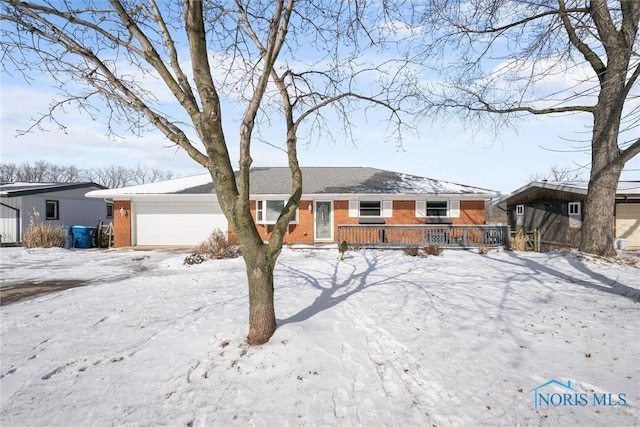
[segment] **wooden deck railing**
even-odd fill
[[[469,248],[481,246],[495,247],[508,245],[510,233],[509,226],[503,225],[339,225],[338,230],[338,242],[346,241],[350,245],[371,248],[398,248],[422,246],[436,246],[444,248]]]

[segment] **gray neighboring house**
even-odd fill
[[[23,234],[28,227],[31,217],[37,212],[41,221],[47,225],[90,226],[96,226],[99,220],[106,223],[111,222],[113,215],[113,204],[105,200],[87,199],[84,194],[94,190],[106,189],[106,187],[91,182],[73,183],[44,183],[2,182],[0,186],[0,244],[15,244],[22,241]]]

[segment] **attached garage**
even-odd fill
[[[211,233],[216,228],[226,232],[228,228],[228,223],[220,207],[218,202],[200,203],[159,203],[133,202],[131,208],[133,219],[132,223],[133,245],[144,246],[194,246],[206,239]]]
[[[627,240],[627,249],[640,249],[640,203],[616,203],[615,234],[616,238],[624,239]]]

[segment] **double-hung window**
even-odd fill
[[[348,207],[348,213],[349,217],[372,218],[383,218],[392,217],[393,213],[393,201],[369,200],[350,200]]]
[[[277,221],[285,206],[286,202],[283,200],[273,199],[275,200],[256,200],[256,222],[262,224],[275,224]],[[295,218],[290,222],[294,223],[297,222],[297,211]]]
[[[572,202],[568,203],[568,212],[570,216],[580,216],[581,214],[581,206],[580,202]]]
[[[364,217],[382,217],[382,210],[381,201],[360,201],[359,206],[359,216]]]
[[[59,201],[55,200],[46,200],[46,220],[58,220],[59,218]]]
[[[430,218],[434,219],[445,218],[460,218],[460,201],[455,199],[442,199],[440,200],[416,200],[416,209],[415,216],[418,218]]]
[[[448,201],[431,201],[427,200],[426,203],[426,217],[448,217]]]

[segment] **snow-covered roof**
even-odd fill
[[[453,196],[474,195],[484,198],[496,197],[497,192],[491,190],[434,179],[372,168],[362,167],[306,167],[302,169],[303,181],[303,193],[307,195],[318,194],[403,194]],[[161,182],[109,190],[92,191],[87,197],[115,198],[142,195],[195,194],[214,194],[215,190],[209,173],[200,175]],[[291,176],[289,168],[285,167],[253,168],[250,175],[250,187],[252,196],[266,195],[289,194],[291,190]]]
[[[0,197],[17,197],[21,196],[54,192],[84,188],[91,188],[104,189],[107,187],[91,182],[67,183],[40,183],[18,182],[2,182],[0,185]]]

